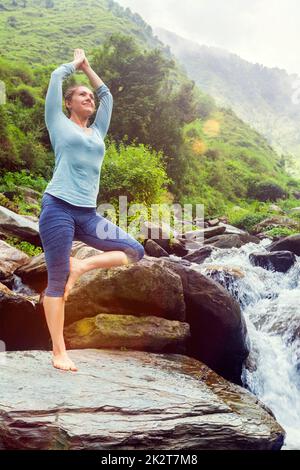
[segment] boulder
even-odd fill
[[[271,252],[276,251],[284,251],[286,250],[294,253],[295,255],[300,256],[300,233],[299,233],[282,238],[282,239],[270,244],[266,249]]]
[[[145,244],[145,252],[150,256],[155,257],[168,256],[168,252],[165,250],[158,244],[154,241],[150,239],[148,239]]]
[[[259,238],[256,237],[247,233],[245,234],[226,234],[220,235],[204,240],[204,244],[210,244],[216,247],[221,248],[232,248],[234,247],[239,248],[245,244],[250,243],[255,243],[259,244],[260,242]]]
[[[205,259],[209,257],[214,250],[214,248],[213,247],[208,245],[197,249],[187,255],[183,257],[183,260],[187,260],[194,263],[201,264]]]
[[[179,233],[173,229],[166,223],[156,224],[150,221],[145,221],[142,226],[141,231],[143,235],[146,244],[148,240],[152,240],[162,248],[169,254],[174,254],[178,256],[183,256],[187,254],[188,250],[185,245],[186,240],[179,237]]]
[[[213,227],[213,226],[217,226],[219,224],[219,220],[220,219],[217,218],[208,220],[207,221],[208,226]],[[197,222],[198,224],[198,221]]]
[[[280,214],[285,214],[285,211],[279,206],[275,204],[270,204],[268,209],[269,211],[276,212]]]
[[[24,216],[16,213],[5,207],[0,206],[0,230],[9,235],[19,237],[19,238],[35,245],[40,246],[41,242],[39,235],[38,221],[37,223]]]
[[[0,240],[0,278],[1,280],[12,275],[12,274],[18,267],[23,266],[29,262],[30,258],[27,254],[20,250],[14,247],[2,240]]]
[[[1,352],[0,429],[0,450],[15,450],[142,450],[177,449],[212,450],[279,450],[283,444],[285,433],[268,408],[247,390],[226,381],[196,359],[176,354],[157,354],[149,352],[87,349],[68,351],[79,370],[75,372],[59,371],[51,366],[49,353],[45,351],[11,352]]]
[[[289,213],[293,215],[297,215],[300,214],[300,207],[293,207],[295,208],[291,208],[289,211]]]
[[[193,240],[198,239],[196,240],[202,241],[205,239],[211,238],[215,236],[223,234],[225,231],[225,227],[220,225],[216,226],[205,228],[201,230],[194,230],[188,231],[183,234],[183,237],[189,240]]]
[[[65,304],[65,323],[69,324],[82,318],[95,316],[99,313],[130,314],[139,316],[152,315],[168,319],[185,321],[185,306],[181,280],[178,274],[157,262],[160,258],[152,258],[145,255],[139,262],[117,267],[96,269],[86,272],[78,279],[73,287]],[[80,251],[76,256],[80,257]]]
[[[232,225],[221,222],[219,222],[219,225],[225,227],[225,234],[240,234],[247,235],[248,233],[247,231],[240,229]]]
[[[252,265],[259,266],[265,269],[286,273],[289,270],[291,266],[293,266],[296,261],[296,258],[295,254],[289,251],[274,251],[270,253],[264,253],[254,252],[249,255],[249,259]]]
[[[187,354],[206,363],[210,368],[230,381],[241,384],[242,365],[249,352],[249,341],[245,321],[238,302],[228,293],[226,289],[212,279],[190,268],[168,260],[160,258],[156,262],[175,271],[181,278],[186,308],[186,320],[191,326],[191,338],[188,343]]]
[[[190,328],[188,323],[151,316],[139,317],[132,315],[123,315],[107,314],[103,313],[90,318],[85,318],[70,325],[65,328],[65,339],[67,347],[71,349],[90,348],[126,348],[156,352],[172,352],[181,353],[185,352],[185,345],[187,340],[190,335]]]

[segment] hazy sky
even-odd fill
[[[300,73],[300,61],[298,55],[300,40],[300,0],[186,0],[182,1],[174,0],[117,0],[120,5],[140,14],[143,19],[153,27],[162,27],[201,44],[223,47],[232,52],[251,62],[257,62],[270,67],[276,66],[285,69],[290,73]]]

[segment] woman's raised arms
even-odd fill
[[[89,63],[87,58],[85,57],[81,64],[78,67],[78,69],[83,71],[89,79],[90,83],[94,88],[96,93],[99,100],[99,104],[94,121],[92,124],[94,126],[98,129],[103,139],[104,139],[107,133],[110,123],[113,105],[113,97],[108,87],[97,74],[92,68]]]
[[[52,72],[45,100],[45,122],[48,129],[58,120],[60,116],[64,114],[62,110],[63,93],[62,92],[62,81],[80,67],[85,58],[84,50],[80,49],[74,49],[74,61],[67,63],[61,65]]]

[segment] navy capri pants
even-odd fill
[[[145,254],[143,245],[122,229],[101,215],[96,212],[96,208],[77,206],[69,203],[57,197],[45,192],[43,195],[41,205],[41,212],[39,218],[39,230],[46,261],[48,280],[47,287],[45,291],[45,295],[53,297],[61,297],[64,295],[65,287],[70,270],[70,259],[72,244],[73,240],[81,241],[94,248],[104,251],[123,251],[127,256],[130,263],[138,262]]]

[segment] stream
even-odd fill
[[[248,255],[253,252],[269,252],[266,248],[271,242],[265,237],[259,244],[249,243],[240,248],[220,249],[215,250],[200,264],[192,263],[193,269],[213,278],[222,284],[239,303],[246,321],[251,348],[249,358],[250,366],[244,366],[242,374],[243,385],[253,393],[272,410],[277,420],[286,431],[286,437],[282,450],[300,450],[300,257],[296,255],[296,263],[285,273],[271,271],[251,264]],[[217,277],[211,276],[207,266],[211,264],[215,264],[229,268],[236,268],[243,273],[244,277],[234,276],[229,284],[221,270]]]

